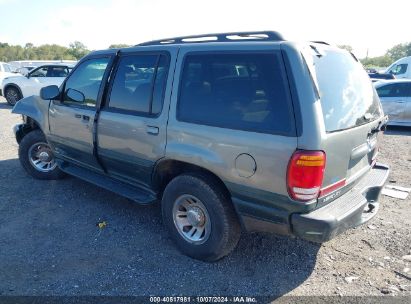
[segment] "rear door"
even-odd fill
[[[388,115],[390,121],[393,122],[399,123],[403,122],[406,118],[406,112],[407,102],[410,97],[410,83],[406,82],[400,82],[396,83],[392,83],[378,86],[377,91],[381,101],[384,111],[384,113]]]
[[[93,153],[93,136],[94,120],[96,112],[96,104],[102,94],[100,88],[107,72],[107,67],[111,59],[111,56],[100,56],[98,57],[91,57],[81,62],[63,85],[61,99],[52,101],[49,110],[49,118],[50,134],[48,138],[57,157],[65,159],[83,166],[89,167],[100,170],[99,166]],[[80,95],[84,98],[72,98],[76,95]],[[78,93],[73,95],[70,92]]]
[[[154,165],[165,153],[169,98],[171,93],[172,73],[177,51],[165,52],[152,50],[143,52],[124,51],[120,53],[115,75],[111,80],[110,87],[106,100],[106,104],[101,110],[98,122],[98,153],[109,174],[118,179],[134,184],[140,184],[144,186],[149,186]]]
[[[377,154],[378,128],[383,118],[383,113],[378,96],[366,72],[360,63],[349,53],[341,49],[320,45],[310,46],[306,56],[307,62],[310,68],[318,95],[317,120],[323,130],[323,134],[320,139],[319,148],[326,152],[326,166],[321,196],[341,186],[353,183],[369,170],[374,163]]]

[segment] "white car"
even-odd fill
[[[397,79],[395,80],[389,80],[377,82],[374,84],[380,99],[385,114],[387,114],[389,118],[388,125],[407,126],[411,126],[411,79]]]
[[[33,95],[39,95],[40,89],[45,86],[54,85],[60,86],[73,67],[66,65],[44,65],[30,71],[26,76],[15,74],[13,74],[14,76],[4,78],[1,88],[0,94],[4,95],[7,101],[10,105],[14,105],[20,99]]]
[[[8,64],[4,62],[0,62],[0,84],[1,84],[4,78],[17,75],[16,74],[12,73],[12,67]]]
[[[395,75],[395,78],[399,79],[403,79],[403,78],[407,79],[411,79],[411,56],[407,56],[409,57],[404,57],[398,60],[392,64],[386,69],[385,73]]]

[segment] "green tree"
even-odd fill
[[[76,60],[80,58],[88,52],[82,44],[78,44],[78,42],[75,46],[76,56],[72,55],[73,50],[66,47],[54,44],[50,44],[42,45],[37,47],[30,43],[26,43],[24,47],[17,45],[9,45],[8,43],[4,43],[0,42],[0,61],[4,61],[6,62],[10,61],[23,60]]]
[[[360,60],[362,64],[366,67],[388,67],[393,61],[393,60],[390,56],[386,55],[381,56],[366,58]]]
[[[339,48],[344,49],[350,52],[354,51],[353,50],[353,48],[349,45],[338,45]]]
[[[396,45],[388,50],[386,54],[387,55],[393,59],[393,61],[395,61],[403,57],[410,56],[411,56],[411,42],[407,43],[405,43]]]
[[[73,43],[70,43],[70,47],[68,51],[68,54],[72,56],[78,60],[80,59],[89,53],[89,51],[86,46],[82,43],[78,41],[74,41]]]
[[[111,44],[109,47],[109,49],[118,48],[124,48],[131,47],[131,45],[125,44]]]

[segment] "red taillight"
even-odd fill
[[[326,154],[322,151],[305,151],[302,150],[294,152],[288,166],[287,181],[288,192],[293,199],[301,201],[307,201],[312,199],[316,199],[319,195],[323,179],[326,160]]]

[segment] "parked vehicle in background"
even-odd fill
[[[10,65],[4,62],[0,62],[0,96],[1,94],[1,84],[4,78],[16,75],[14,74]]]
[[[392,125],[405,126],[411,126],[411,79],[400,79],[396,80],[392,80],[374,83],[381,101],[384,111],[384,113],[388,115],[389,119],[388,124]]]
[[[404,78],[411,79],[411,56],[407,56],[409,57],[404,57],[398,60],[389,66],[385,72],[385,73],[395,75],[395,78],[401,79]]]
[[[369,77],[371,78],[372,82],[376,82],[382,80],[388,80],[395,79],[395,76],[393,74],[389,74],[385,73],[373,72],[375,73],[368,73]]]
[[[20,60],[18,61],[10,61],[9,64],[14,68],[12,69],[16,70],[23,67],[37,67],[45,65],[64,65],[73,66],[78,62],[75,60]]]
[[[23,67],[18,68],[17,67],[16,72],[24,76],[27,76],[30,71],[36,68],[36,66],[25,66]]]
[[[15,74],[12,76],[4,78],[1,91],[10,105],[14,105],[19,100],[25,97],[33,95],[39,95],[40,89],[43,87],[51,85],[61,85],[65,78],[69,73],[72,68],[71,66],[63,65],[43,65],[30,71],[26,76]]]
[[[295,236],[317,242],[325,242],[347,229],[367,222],[377,213],[379,194],[388,176],[389,168],[376,162],[378,141],[386,121],[377,94],[360,62],[347,51],[321,43],[298,43],[287,41],[277,32],[255,32],[251,33],[229,33],[173,38],[144,43],[131,48],[94,51],[82,59],[60,87],[50,86],[41,89],[41,97],[33,96],[18,102],[12,112],[23,115],[23,123],[15,127],[21,165],[31,176],[41,179],[58,179],[68,173],[127,197],[141,204],[151,204],[161,200],[163,220],[178,248],[187,255],[202,260],[215,261],[230,253],[239,241],[241,228],[247,231],[266,231]]]

